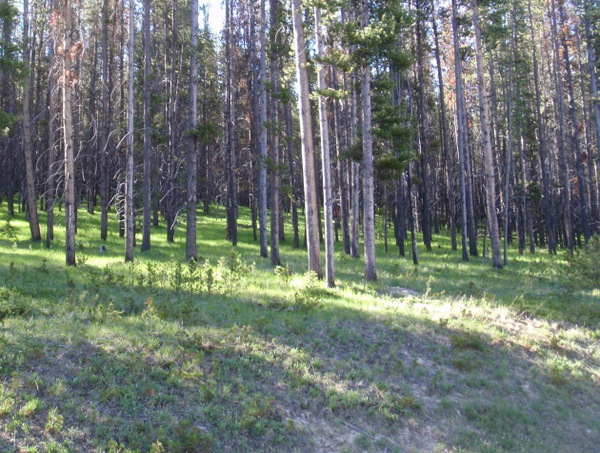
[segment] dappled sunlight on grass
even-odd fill
[[[343,255],[340,243],[336,244],[336,288],[329,288],[306,272],[306,251],[293,249],[291,239],[281,244],[282,267],[276,268],[258,254],[258,244],[253,241],[247,209],[241,211],[240,244],[233,249],[226,239],[223,209],[198,218],[198,262],[184,262],[184,223],[178,224],[174,243],[167,243],[165,227],[153,228],[152,251],[141,253],[137,247],[134,263],[123,263],[123,244],[113,215],[106,251],[99,251],[98,215],[79,212],[78,267],[66,268],[59,229],[52,250],[26,240],[27,226],[21,217],[10,222],[19,229],[17,240],[0,239],[0,451],[53,442],[70,451],[159,451],[159,443],[168,451],[185,451],[191,444],[207,451],[524,451],[595,451],[600,439],[594,424],[600,413],[600,346],[600,294],[596,288],[573,288],[565,278],[565,256],[519,255],[511,248],[509,265],[498,272],[482,257],[463,264],[459,253],[450,251],[449,238],[437,235],[431,253],[420,249],[420,266],[378,245],[378,283],[363,281],[363,262]]]

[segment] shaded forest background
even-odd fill
[[[165,222],[168,241],[173,241],[177,222],[186,222],[186,259],[197,258],[196,211],[226,207],[228,240],[237,244],[237,207],[250,207],[254,238],[260,245],[260,254],[280,265],[279,242],[286,240],[309,249],[309,268],[323,277],[319,240],[326,242],[325,274],[330,285],[334,284],[333,240],[342,241],[344,254],[365,258],[365,278],[376,280],[374,238],[418,263],[417,232],[430,250],[432,234],[448,230],[452,247],[466,259],[487,252],[496,268],[506,264],[506,246],[515,240],[521,253],[584,247],[599,228],[600,101],[597,76],[600,41],[597,0],[427,1],[353,1],[325,2],[225,0],[226,22],[221,35],[211,33],[207,8],[196,1],[66,0],[1,1],[0,6],[0,195],[9,212],[27,211],[32,238],[52,246],[54,224],[67,227],[66,263],[75,264],[76,217],[79,206],[100,214],[99,241],[106,240],[110,216],[119,216],[126,260],[132,260],[136,239],[144,252],[152,247],[151,226]],[[489,238],[490,250],[478,250],[477,238]],[[291,220],[291,231],[283,228],[286,219]]]

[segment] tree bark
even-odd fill
[[[71,35],[73,22],[71,0],[64,0],[63,10],[64,18],[63,54],[62,87],[63,132],[64,148],[64,192],[66,223],[66,264],[70,266],[76,265],[76,251],[75,247],[76,221],[75,170],[74,159],[73,127],[72,114],[72,92],[73,86],[77,81],[77,76],[72,69],[71,54],[71,48],[75,49],[78,43],[73,43]]]
[[[371,97],[371,81],[372,75],[370,66],[365,63],[361,69],[362,111],[363,171],[363,226],[365,261],[365,279],[369,281],[377,281],[375,244],[374,179],[373,173],[374,169],[373,161],[372,120]],[[366,0],[362,0],[361,25],[365,29],[369,25],[368,8],[368,4]]]
[[[134,180],[134,61],[135,57],[134,52],[134,40],[135,36],[134,19],[134,0],[129,0],[129,15],[128,46],[127,50],[128,54],[128,79],[127,112],[126,169],[125,194],[125,201],[124,205],[125,213],[125,262],[132,262],[134,258],[135,227],[133,190]]]
[[[260,254],[264,258],[268,257],[268,240],[267,221],[268,211],[267,206],[268,202],[267,197],[267,149],[268,145],[267,126],[267,104],[266,77],[266,0],[261,0],[259,41],[260,39],[259,70],[259,78],[258,82],[260,106],[259,111],[260,124],[259,125],[259,147],[258,168],[259,176],[258,180],[259,220]]]
[[[483,52],[482,46],[478,4],[477,0],[473,0],[473,22],[475,33],[477,76],[479,99],[479,104],[483,149],[486,191],[487,212],[492,251],[492,263],[494,268],[502,268],[502,260],[499,233],[498,220],[496,212],[496,182],[493,161],[493,155],[492,144],[490,134],[490,122],[489,107],[484,79]]]
[[[318,219],[319,213],[316,194],[317,194],[313,136],[309,94],[309,85],[306,54],[306,43],[302,19],[301,0],[292,0],[292,13],[294,36],[294,42],[295,62],[299,88],[298,99],[298,104],[300,116],[300,129],[302,148],[302,153],[304,188],[306,229],[306,233],[308,257],[308,270],[316,273],[319,278],[323,278],[318,231]]]
[[[191,0],[190,5],[190,69],[189,92],[189,125],[190,133],[188,139],[188,151],[187,198],[186,244],[186,260],[197,260],[197,223],[196,219],[197,199],[197,130],[198,126],[197,117],[198,77],[198,0]]]
[[[327,287],[335,287],[334,251],[333,206],[330,149],[328,113],[327,104],[327,98],[320,93],[318,100],[321,145],[323,188],[325,228],[326,279]],[[316,39],[317,55],[321,57],[325,57],[325,50],[324,41],[327,31],[322,25],[320,6],[314,7],[315,15],[315,33]],[[317,71],[317,83],[318,89],[322,91],[326,89],[325,72],[324,64],[321,64]]]
[[[30,74],[27,74],[23,89],[23,140],[22,138],[26,175],[27,201],[27,211],[32,241],[36,242],[41,240],[41,235],[37,207],[37,200],[35,180],[35,174],[34,153],[32,145],[32,138],[31,99],[31,79]],[[29,0],[24,0],[23,5],[23,39],[24,43],[23,56],[23,64],[28,71],[33,72],[33,67],[31,67],[30,56],[31,49],[29,39]]]
[[[144,44],[143,51],[144,58],[143,63],[143,120],[144,124],[143,145],[143,226],[141,250],[143,252],[151,249],[151,222],[152,200],[152,159],[151,88],[151,70],[152,66],[151,55],[151,35],[150,31],[151,11],[151,0],[143,0],[143,16],[142,23]]]
[[[461,212],[462,242],[462,261],[469,261],[468,241],[469,231],[468,213],[467,180],[468,176],[466,171],[467,149],[468,146],[466,126],[466,112],[462,71],[462,62],[458,32],[458,23],[456,0],[452,0],[452,18],[453,40],[456,86],[456,108],[457,112],[456,127],[457,142],[460,172],[459,176],[460,186]]]

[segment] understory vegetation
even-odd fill
[[[239,246],[233,250],[226,239],[224,212],[198,216],[199,261],[183,262],[185,239],[179,230],[174,244],[166,243],[164,228],[153,229],[153,249],[143,254],[136,251],[135,263],[123,263],[123,246],[114,223],[103,252],[97,237],[98,216],[79,212],[77,268],[64,266],[64,237],[59,229],[52,250],[28,241],[28,226],[22,214],[10,219],[1,212],[0,251],[0,452],[188,452],[217,451],[595,452],[600,444],[600,293],[597,264],[600,260],[598,242],[592,241],[588,254],[525,255],[509,250],[509,265],[493,271],[483,257],[463,263],[459,252],[451,252],[449,237],[434,235],[433,252],[421,251],[419,267],[378,245],[378,283],[362,281],[363,262],[336,252],[337,287],[330,289],[306,271],[305,251],[292,249],[290,241],[282,244],[282,266],[274,268],[257,253],[247,212],[241,212]]]

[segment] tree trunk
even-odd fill
[[[197,224],[196,220],[197,198],[197,130],[198,126],[197,119],[198,77],[198,0],[191,0],[190,5],[191,36],[190,37],[190,70],[189,93],[189,125],[190,133],[188,139],[188,151],[187,198],[186,244],[186,260],[197,260]]]
[[[587,180],[581,153],[581,145],[579,128],[580,124],[578,119],[574,89],[574,83],[569,52],[569,46],[567,41],[571,39],[569,35],[562,37],[564,63],[567,75],[566,79],[570,102],[569,103],[569,114],[572,125],[571,127],[572,131],[571,137],[572,147],[572,153],[575,157],[575,163],[577,175],[577,180],[579,192],[579,203],[581,223],[586,246],[591,237],[591,231],[589,219],[589,212],[587,190]],[[559,8],[562,23],[561,28],[566,33],[568,28],[564,6],[560,3]]]
[[[37,207],[37,201],[35,179],[35,173],[34,154],[32,144],[31,96],[31,79],[30,74],[27,74],[23,89],[23,136],[22,140],[26,174],[27,202],[27,210],[31,236],[32,241],[36,242],[41,240],[41,236],[39,222]],[[33,73],[33,69],[30,64],[29,21],[29,0],[24,0],[23,5],[23,39],[24,43],[23,56],[23,63],[26,69]]]
[[[143,51],[144,58],[143,63],[143,120],[144,124],[143,145],[143,227],[141,250],[142,252],[150,250],[151,246],[151,222],[152,200],[152,158],[151,89],[151,70],[152,66],[151,55],[151,35],[150,31],[151,11],[150,4],[151,0],[143,0],[143,17],[142,22],[144,46]]]
[[[125,213],[125,262],[132,262],[134,258],[135,227],[133,190],[134,180],[134,74],[134,37],[134,0],[129,0],[129,5],[128,56],[128,79],[127,112],[126,171],[125,192],[125,201],[124,205]]]
[[[374,179],[372,127],[371,90],[371,80],[372,76],[370,66],[365,65],[361,68],[362,112],[363,168],[363,226],[365,261],[365,279],[369,281],[374,281],[377,279],[375,246]],[[365,28],[369,25],[368,6],[366,0],[362,0],[361,27]]]
[[[227,26],[227,40],[226,44],[227,64],[226,100],[227,104],[226,108],[227,124],[227,157],[226,161],[227,187],[227,235],[233,246],[237,245],[238,236],[237,225],[237,206],[238,202],[237,198],[236,163],[236,102],[234,73],[233,60],[233,47],[234,43],[233,31],[234,27],[233,22],[233,10],[231,1],[227,0],[226,4]]]
[[[544,130],[544,118],[541,112],[541,96],[537,50],[536,40],[534,35],[533,18],[531,7],[531,0],[528,0],[528,6],[529,24],[532,49],[532,55],[535,97],[535,111],[537,126],[537,140],[539,145],[540,161],[543,194],[542,199],[542,205],[544,217],[544,224],[547,238],[548,252],[552,254],[556,252],[556,232],[553,221],[554,201],[551,186],[548,152],[546,142],[546,138]]]
[[[280,134],[279,119],[279,73],[278,69],[279,63],[278,36],[277,32],[279,21],[279,0],[270,0],[270,7],[271,70],[270,78],[271,88],[270,116],[271,130],[271,140],[270,149],[272,166],[271,179],[271,227],[270,236],[271,250],[270,257],[271,265],[275,266],[281,264],[280,257],[280,216],[281,210],[280,187],[279,162],[279,138]]]
[[[323,186],[325,229],[326,277],[327,287],[335,287],[334,250],[333,209],[330,151],[327,100],[326,96],[320,95],[318,99],[319,117],[321,145]],[[320,7],[315,6],[315,29],[317,54],[320,58],[325,56],[324,40],[327,33],[321,23],[321,12]],[[317,70],[317,83],[318,89],[322,91],[326,89],[325,74],[325,68],[322,63]]]
[[[559,147],[560,171],[561,181],[563,188],[563,205],[565,236],[564,245],[572,252],[574,245],[574,235],[572,219],[570,177],[570,164],[566,147],[566,130],[565,119],[563,78],[559,64],[560,52],[558,38],[557,13],[554,0],[551,0],[551,34],[553,51],[554,53],[553,68],[556,85],[556,100],[558,107],[559,141],[558,145]]]
[[[296,180],[294,160],[293,117],[292,119],[291,105],[289,103],[285,103],[284,112],[286,119],[287,149],[288,167],[289,167],[291,192],[290,199],[292,218],[293,240],[293,247],[297,249],[300,247],[298,217],[298,212],[297,201],[298,197],[296,189]]]
[[[449,206],[449,221],[451,237],[451,248],[453,251],[457,250],[456,225],[456,208],[455,193],[453,189],[454,178],[453,161],[450,150],[448,121],[442,67],[439,42],[439,34],[437,26],[435,7],[435,4],[432,0],[432,22],[434,41],[434,49],[436,62],[440,105],[440,117],[443,155],[444,155],[447,183],[445,188],[447,201]]]
[[[292,13],[294,36],[294,45],[296,69],[298,80],[298,98],[300,118],[300,130],[302,149],[306,229],[308,260],[308,270],[316,273],[319,278],[323,277],[320,252],[318,230],[318,221],[319,211],[317,203],[317,197],[313,134],[309,95],[309,85],[306,54],[306,43],[302,21],[301,0],[292,0]]]
[[[266,0],[261,0],[259,41],[260,39],[259,74],[259,78],[258,83],[260,104],[259,113],[260,122],[259,125],[259,146],[258,169],[259,174],[258,183],[259,219],[260,253],[261,257],[268,257],[267,208],[267,153],[268,142],[267,138],[267,103],[266,76]]]
[[[493,161],[493,155],[492,144],[490,134],[490,122],[489,107],[484,79],[483,55],[479,17],[479,12],[477,0],[473,0],[473,23],[475,31],[477,74],[481,128],[483,145],[483,150],[487,204],[488,227],[489,227],[492,251],[492,263],[494,268],[502,268],[502,259],[499,234],[498,219],[496,213],[496,182]]]
[[[467,148],[468,146],[466,126],[466,112],[463,81],[462,76],[462,60],[460,50],[460,44],[458,34],[458,22],[456,0],[452,0],[452,21],[455,67],[456,89],[456,108],[457,112],[456,127],[457,145],[458,149],[460,173],[459,178],[460,183],[461,213],[462,241],[462,257],[463,261],[469,261],[468,242],[469,233],[468,213],[467,180],[468,176],[466,172]]]
[[[77,81],[77,76],[72,69],[71,54],[71,49],[75,50],[79,43],[73,43],[71,36],[72,23],[72,13],[71,0],[64,0],[64,7],[63,11],[64,17],[63,55],[62,88],[63,129],[64,149],[64,194],[66,217],[66,264],[70,266],[76,265],[75,235],[76,231],[76,212],[75,174],[72,111],[72,92],[73,86]]]
[[[426,111],[425,110],[425,100],[426,96],[425,87],[425,79],[423,67],[424,61],[423,36],[424,32],[423,27],[423,20],[420,19],[423,7],[421,0],[417,0],[416,7],[419,12],[415,27],[417,62],[416,66],[418,89],[417,107],[418,127],[418,141],[420,172],[420,188],[422,204],[421,215],[423,242],[427,250],[431,251],[432,232],[431,223],[431,215],[429,189],[430,182],[428,176],[426,154],[428,150]]]
[[[46,191],[46,206],[47,220],[46,243],[46,248],[50,248],[51,242],[54,238],[54,207],[56,187],[55,170],[54,168],[56,160],[57,138],[56,131],[60,129],[57,124],[58,108],[58,102],[56,94],[56,86],[57,82],[56,73],[56,55],[54,50],[55,42],[55,38],[51,38],[48,46],[50,67],[48,77],[48,90],[47,94],[48,104],[48,137]]]

